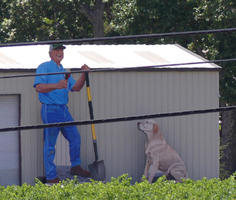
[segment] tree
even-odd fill
[[[158,33],[173,32],[193,30],[197,30],[197,26],[193,22],[194,17],[193,16],[193,9],[196,4],[194,0],[183,1],[181,0],[168,0],[170,1],[153,0],[145,1],[141,0],[137,0],[135,14],[134,19],[129,25],[127,34],[147,34]],[[151,39],[147,39],[141,41],[144,43],[178,43],[186,47],[189,42],[192,38],[188,38],[171,38]]]
[[[194,12],[196,22],[199,24],[199,27],[212,29],[217,28],[221,28],[236,27],[236,2],[229,0],[217,0],[213,1],[207,0],[199,1],[199,6],[195,10],[195,14]],[[230,111],[222,113],[221,147],[221,176],[224,178],[232,174],[236,169],[236,128],[235,130],[236,122],[236,111]],[[212,59],[236,58],[236,33],[222,33],[202,37],[199,45],[203,49],[205,53],[205,57]],[[220,95],[221,93],[220,104],[223,105],[236,105],[236,65],[234,61],[230,63],[221,63],[222,69],[220,73]]]
[[[42,40],[59,39],[66,39],[88,37],[92,37],[92,25],[88,20],[78,9],[72,1],[62,0],[48,1],[50,0],[30,0],[26,1],[20,0],[3,0],[6,6],[5,5],[6,12],[2,14],[1,25],[3,33],[8,36],[5,37],[5,41],[16,42],[21,42]]]

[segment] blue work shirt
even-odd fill
[[[47,93],[40,93],[38,94],[40,102],[46,104],[67,104],[68,102],[68,94],[69,90],[71,91],[76,81],[74,80],[72,76],[70,76],[68,80],[68,88],[64,89],[56,89],[51,91]],[[51,61],[45,62],[39,65],[39,66],[36,71],[36,74],[46,73],[65,72],[66,72],[62,65],[58,66],[52,59]],[[65,80],[65,74],[58,74],[54,75],[49,75],[35,76],[34,87],[39,84],[53,84],[57,83],[61,80]]]

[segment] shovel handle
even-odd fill
[[[68,80],[71,74],[70,73],[66,73],[65,76],[65,80]]]
[[[85,71],[86,90],[87,89],[88,104],[89,108],[90,118],[92,120],[94,120],[93,107],[92,102],[92,98],[90,90],[89,76],[87,71],[86,73]],[[94,124],[91,124],[91,128],[93,141],[93,144],[95,156],[95,161],[99,160],[98,159],[97,143],[95,128]]]

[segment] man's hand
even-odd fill
[[[57,89],[60,89],[67,88],[67,80],[60,80],[57,84]]]
[[[86,70],[86,71],[90,70],[90,69],[85,63],[81,68],[81,70]]]

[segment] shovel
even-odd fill
[[[95,155],[95,161],[91,164],[88,165],[89,171],[90,169],[91,176],[94,180],[103,181],[106,179],[105,172],[105,168],[104,161],[102,160],[98,161],[97,141],[96,137],[95,128],[94,124],[91,124],[91,128],[92,134],[94,151]],[[86,84],[87,92],[88,102],[90,117],[91,120],[94,120],[93,109],[92,103],[92,99],[90,91],[89,77],[88,72],[85,73],[86,79]]]

